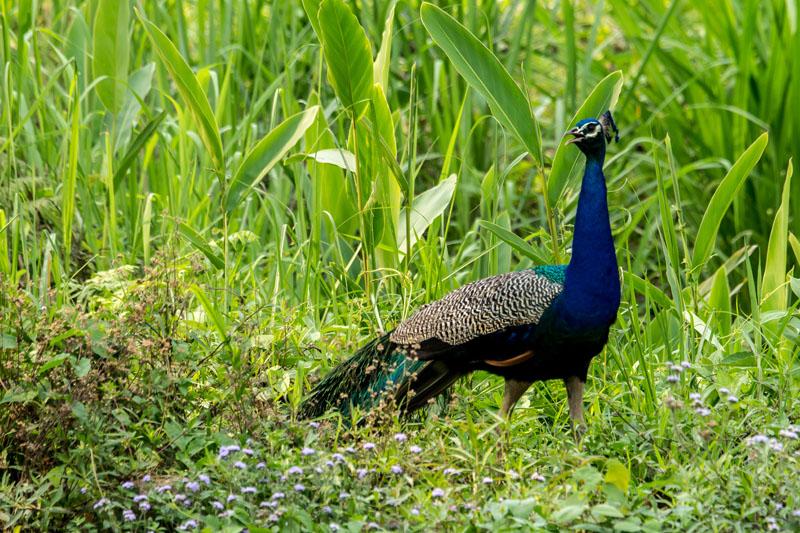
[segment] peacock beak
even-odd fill
[[[574,137],[568,140],[567,140],[565,144],[571,144],[580,141],[584,136],[580,129],[578,128],[573,128],[573,129],[567,132],[566,135],[573,135]]]

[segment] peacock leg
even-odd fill
[[[584,381],[574,375],[564,380],[567,391],[569,410],[569,415],[577,438],[582,433],[584,428],[583,405]]]
[[[517,380],[512,378],[506,378],[503,401],[501,409],[501,412],[504,417],[509,417],[511,411],[516,403],[530,386],[532,382],[528,381]]]

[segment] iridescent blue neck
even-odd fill
[[[614,319],[620,302],[620,287],[615,249],[610,224],[607,200],[607,191],[603,169],[604,149],[598,153],[588,154],[579,198],[574,230],[571,259],[566,271],[565,286],[563,296],[564,309],[570,317],[587,326],[601,325]]]

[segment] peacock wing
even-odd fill
[[[441,299],[422,307],[393,331],[390,336],[391,341],[424,359],[433,359],[458,347],[482,338],[488,338],[501,331],[537,324],[546,310],[563,289],[563,266],[549,266],[488,277],[466,285],[450,293]]]

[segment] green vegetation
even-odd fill
[[[3,528],[162,531],[195,527],[235,531],[368,529],[431,530],[791,530],[800,528],[800,377],[799,180],[791,174],[800,152],[800,4],[795,0],[701,2],[602,0],[437,2],[441,9],[413,0],[199,0],[188,2],[93,0],[0,0],[0,523]],[[418,306],[476,278],[568,258],[581,158],[560,141],[571,122],[612,107],[622,133],[606,164],[612,220],[623,277],[623,305],[606,350],[592,364],[587,390],[587,432],[579,444],[572,440],[561,383],[537,384],[522,400],[508,423],[496,417],[501,381],[480,373],[460,383],[452,395],[416,418],[351,429],[333,414],[318,425],[294,421],[294,411],[310,385],[379,330],[390,329]]]

